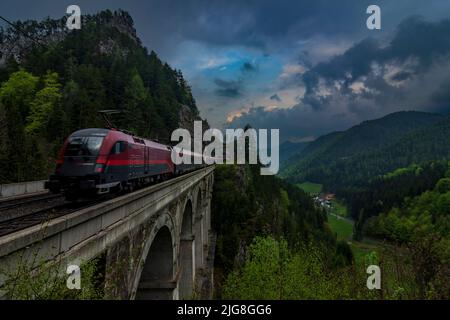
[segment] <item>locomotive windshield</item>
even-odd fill
[[[103,141],[104,137],[88,136],[90,137],[82,136],[77,136],[69,138],[67,147],[65,152],[65,156],[97,156]]]

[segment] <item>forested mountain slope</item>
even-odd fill
[[[448,138],[450,131],[450,119],[440,115],[418,112],[398,112],[377,120],[364,122],[344,132],[333,133],[323,137],[310,144],[300,155],[298,161],[287,168],[283,172],[283,176],[295,182],[310,181],[323,183],[328,190],[337,191],[350,188],[355,188],[377,176],[414,163],[420,163],[431,160],[443,159],[450,155],[450,142]]]
[[[308,146],[309,142],[294,142],[286,141],[280,145],[279,153],[280,155],[280,166],[282,167],[287,166],[290,162],[290,160],[294,160],[298,154],[299,154]]]
[[[217,241],[215,263],[216,267],[215,278],[219,297],[222,281],[232,270],[240,267],[245,261],[247,257],[247,248],[257,236],[269,236],[286,241],[289,248],[293,250],[310,245],[318,247],[324,256],[324,267],[334,270],[352,263],[351,251],[347,243],[338,241],[328,226],[326,212],[321,207],[317,206],[311,197],[299,188],[274,176],[261,176],[259,165],[218,165],[215,171],[215,179],[212,206],[214,230],[217,234]]]

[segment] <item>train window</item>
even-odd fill
[[[125,151],[126,149],[126,142],[120,141],[118,143],[117,141],[113,147],[112,146],[111,154],[119,154]]]
[[[95,136],[87,137],[83,137],[77,136],[69,138],[68,144],[65,152],[65,156],[94,156],[98,155],[101,146],[104,138],[102,137],[93,137]]]

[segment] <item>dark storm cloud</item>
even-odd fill
[[[374,2],[370,0],[343,0],[337,1],[323,0],[307,1],[277,0],[222,1],[218,0],[180,0],[164,1],[160,0],[138,1],[108,0],[79,0],[75,2],[81,7],[83,13],[92,13],[104,9],[123,9],[129,11],[136,23],[137,30],[145,45],[161,54],[163,58],[169,60],[177,53],[175,49],[185,40],[202,42],[212,46],[233,46],[238,45],[265,48],[269,54],[274,48],[270,46],[275,42],[282,48],[291,46],[293,42],[316,35],[328,37],[351,37],[357,34],[366,34],[370,32],[365,28],[366,8]],[[421,12],[430,16],[444,16],[450,9],[450,3],[439,0],[420,1],[416,0],[378,0],[376,4],[382,8],[383,20],[383,30],[389,30],[398,24],[399,20],[414,13]],[[3,2],[0,6],[0,12],[11,20],[41,19],[47,16],[58,17],[65,15],[65,10],[72,2],[68,0],[42,0],[38,2],[29,0],[18,0],[10,4]]]
[[[257,70],[256,65],[255,67],[252,63],[248,62],[246,62],[242,65],[241,70],[241,71],[245,73],[246,72],[253,72]]]
[[[213,78],[213,82],[217,88],[213,91],[217,96],[234,99],[234,98],[243,97],[245,84],[249,81],[249,77],[254,73],[258,71],[256,66],[249,62],[244,62],[239,69],[239,75],[236,80],[226,80],[218,78]]]
[[[271,100],[279,102],[283,101],[282,100],[278,95],[279,94],[275,94],[271,96],[270,99]]]
[[[435,112],[442,113],[448,113],[450,109],[450,76],[447,80],[440,84],[436,91],[432,94],[430,104],[430,109]]]
[[[436,64],[445,64],[450,54],[450,20],[445,20],[438,22],[429,22],[417,17],[412,17],[401,23],[392,39],[387,46],[379,40],[370,38],[357,43],[343,54],[332,59],[328,62],[319,64],[303,75],[301,80],[306,88],[306,93],[302,103],[310,106],[314,109],[326,108],[330,103],[331,97],[322,97],[317,94],[321,79],[327,86],[337,82],[342,85],[338,93],[346,95],[350,93],[349,87],[355,84],[359,79],[363,79],[366,88],[371,90],[363,90],[362,94],[369,96],[371,91],[384,92],[377,101],[382,102],[387,95],[392,92],[405,93],[394,85],[410,79],[417,75],[426,73]],[[374,65],[384,67],[398,68],[401,70],[391,75],[387,74],[385,69],[382,74],[377,74],[374,70]]]
[[[425,21],[419,17],[412,17],[402,22],[399,26],[395,35],[386,48],[379,40],[370,38],[362,41],[353,46],[342,55],[335,57],[331,61],[319,64],[306,74],[304,75],[303,80],[306,85],[309,93],[317,86],[319,76],[328,81],[333,80],[343,80],[345,84],[349,84],[362,76],[366,76],[372,71],[371,67],[374,62],[381,64],[389,62],[396,63],[400,63],[405,61],[409,58],[415,58],[419,61],[411,70],[416,73],[427,71],[430,66],[440,58],[447,57],[450,52],[450,20],[444,20],[436,23]],[[411,72],[406,72],[402,71],[393,76],[393,79],[398,81],[405,80],[411,77]]]
[[[297,131],[298,136],[325,133],[332,129],[340,129],[346,125],[400,110],[419,110],[444,113],[450,113],[450,79],[448,75],[450,70],[450,19],[434,22],[426,21],[418,17],[413,17],[402,22],[387,42],[381,39],[369,38],[357,43],[341,55],[336,56],[327,62],[318,64],[298,78],[298,86],[305,86],[305,93],[299,104],[289,109],[277,110],[269,110],[262,108],[245,113],[235,120],[232,125],[256,122],[260,127],[281,128],[283,139],[293,136]]]
[[[352,47],[343,54],[334,58],[329,62],[319,64],[305,74],[300,80],[303,81],[307,89],[307,93],[310,93],[318,85],[320,76],[327,80],[336,80],[343,79],[347,85],[351,79],[347,75],[351,75],[353,79],[357,78],[370,72],[371,62],[379,57],[379,43],[375,40],[370,38],[362,41]]]
[[[412,55],[419,58],[422,66],[427,67],[433,64],[437,55],[444,55],[450,53],[450,20],[446,19],[439,22],[428,22],[419,17],[412,17],[405,20],[399,25],[398,30],[394,38],[391,42],[389,47],[385,51],[385,60],[393,57],[403,59],[410,57]]]
[[[215,90],[215,92],[218,96],[230,98],[234,98],[238,97],[242,95],[242,82],[238,80],[234,81],[230,81],[221,79],[215,79],[214,82],[215,83],[217,87]]]
[[[323,0],[307,1],[277,0],[222,1],[213,0],[168,1],[149,1],[149,19],[153,20],[153,25],[160,25],[154,31],[170,29],[170,37],[177,34],[183,39],[192,39],[212,44],[223,45],[266,46],[271,39],[281,39],[289,41],[307,38],[317,34],[335,37],[339,35],[351,35],[357,33],[369,33],[365,27],[366,9],[369,5],[373,4],[373,0],[341,0],[337,1]],[[414,12],[427,12],[431,11],[437,14],[445,7],[450,8],[448,4],[442,4],[441,0],[420,1],[414,0],[396,0],[394,5],[391,0],[380,0],[375,3],[382,8],[383,16],[383,29],[389,29],[395,27],[399,21]]]
[[[365,25],[367,7],[372,4],[373,0],[344,0],[334,1],[326,0],[304,1],[280,0],[219,1],[203,0],[181,1],[172,1],[166,5],[159,4],[158,8],[167,11],[167,15],[159,14],[165,19],[153,17],[164,26],[177,20],[177,27],[173,27],[182,37],[219,45],[237,45],[266,47],[275,39],[285,42],[308,38],[315,35],[338,37],[339,35],[370,34]],[[375,3],[383,9],[383,29],[389,30],[398,24],[399,20],[415,12],[425,12],[430,11],[440,13],[438,8],[443,6],[450,8],[439,0],[431,0],[427,2],[412,0],[396,0],[395,5],[389,0],[380,0]],[[173,17],[167,20],[166,16]]]
[[[399,72],[393,76],[392,77],[391,79],[395,81],[402,81],[410,79],[413,75],[411,72],[407,72],[401,71],[403,72]]]
[[[160,18],[154,17],[156,22],[160,22],[160,26],[170,29],[185,39],[189,39],[220,46],[239,45],[268,48],[268,43],[275,39],[297,39],[317,34],[354,33],[356,24],[360,22],[370,1],[365,0],[356,2],[352,0],[330,1],[326,0],[306,1],[278,0],[222,1],[201,0],[185,1],[179,0],[166,5],[159,4],[158,9],[168,12],[164,14],[159,13]],[[160,17],[172,17],[169,19]],[[177,22],[175,27],[173,21]],[[174,25],[169,27],[169,23]]]

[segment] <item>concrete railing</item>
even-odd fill
[[[45,179],[40,181],[36,181],[24,182],[0,185],[0,198],[19,196],[29,194],[41,192],[45,191],[44,187]]]

